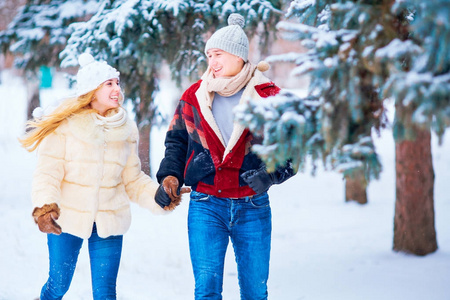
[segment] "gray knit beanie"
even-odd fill
[[[237,56],[242,58],[246,63],[248,59],[249,43],[248,39],[243,29],[245,24],[245,20],[243,16],[236,13],[232,13],[228,18],[228,26],[222,28],[216,31],[207,42],[205,48],[205,53],[206,55],[208,50],[216,48]]]

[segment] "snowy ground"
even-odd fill
[[[384,170],[380,179],[369,185],[369,204],[364,206],[344,202],[343,182],[337,173],[321,171],[314,177],[302,172],[281,186],[273,187],[270,192],[273,215],[273,232],[271,270],[269,282],[269,299],[283,300],[450,300],[450,225],[450,200],[448,183],[450,179],[450,141],[448,136],[440,148],[433,139],[433,150],[435,173],[435,199],[436,225],[439,249],[436,253],[421,257],[392,252],[394,204],[394,146],[391,132],[387,129],[377,141],[377,148],[382,158]],[[33,299],[39,295],[40,288],[46,279],[48,259],[45,235],[40,233],[30,217],[31,207],[29,193],[36,155],[20,148],[16,138],[20,135],[25,118],[25,92],[22,80],[4,70],[0,87],[0,226],[0,300],[14,300]],[[186,197],[180,207],[169,216],[156,216],[133,204],[133,223],[124,240],[123,256],[118,281],[118,298],[124,300],[157,299],[184,300],[193,299],[193,279],[188,250],[186,221],[188,202]],[[90,274],[87,249],[83,246],[72,285],[65,299],[91,299]],[[223,295],[226,300],[239,300],[236,267],[231,249],[227,256]],[[152,133],[152,164],[154,172],[160,161],[163,149],[162,139],[164,128]],[[61,80],[57,78],[56,88],[41,91],[47,105],[67,92]]]

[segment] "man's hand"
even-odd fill
[[[62,233],[61,227],[55,222],[59,217],[60,213],[60,209],[56,203],[46,204],[42,207],[38,208],[35,208],[32,215],[41,232],[46,233],[52,233],[58,235]]]
[[[165,210],[172,210],[180,204],[183,193],[189,193],[192,189],[185,187],[180,189],[179,182],[177,178],[173,176],[166,176],[158,188],[155,196],[155,200],[157,204],[161,206]]]
[[[244,180],[249,186],[251,188],[258,194],[265,192],[269,189],[271,185],[273,185],[274,181],[272,177],[265,169],[266,168],[259,168],[261,169],[256,169],[247,171],[242,174],[241,176]]]

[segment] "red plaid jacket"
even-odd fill
[[[240,135],[230,138],[229,144],[225,146],[222,141],[210,109],[199,101],[196,94],[201,85],[202,81],[200,80],[185,91],[177,107],[172,121],[167,132],[165,141],[166,151],[157,174],[158,183],[162,181],[168,174],[177,177],[181,187],[183,183],[196,191],[219,197],[230,198],[237,198],[256,194],[245,182],[240,175],[249,170],[261,168],[265,164],[251,150],[252,145],[259,142],[253,136],[248,129],[242,128]],[[258,95],[263,98],[277,94],[281,90],[272,81],[253,86]]]

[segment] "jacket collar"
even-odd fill
[[[210,104],[212,101],[213,93],[209,93],[206,88],[206,84],[203,80],[195,94],[197,98],[201,112],[205,119],[205,120],[213,130],[216,135],[222,143],[225,148],[225,151],[222,160],[227,156],[236,144],[244,131],[246,127],[234,121],[233,130],[230,139],[226,146],[220,131],[220,130],[215,119],[214,118]],[[255,70],[254,75],[248,83],[241,97],[239,104],[242,104],[251,99],[258,101],[262,99],[262,98],[257,91],[256,86],[261,84],[270,83],[270,80],[262,74],[259,70]]]
[[[117,117],[111,116],[114,119],[115,125],[111,126],[107,121],[99,122],[99,120],[95,113],[89,113],[85,114],[77,114],[67,118],[68,128],[71,133],[78,138],[90,144],[102,144],[106,142],[125,141],[132,133],[132,126],[125,112],[119,119]]]

